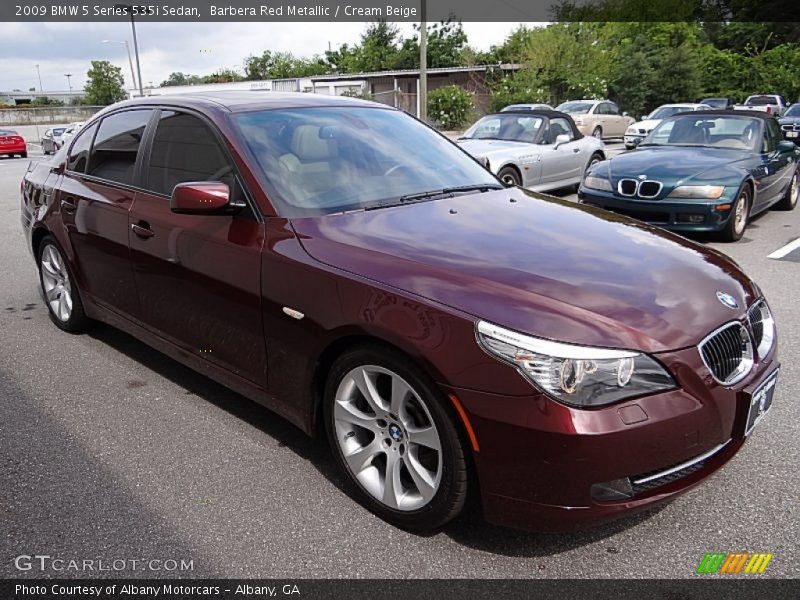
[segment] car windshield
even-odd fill
[[[776,97],[774,96],[752,96],[747,99],[746,105],[753,106],[759,106],[773,104],[777,104]]]
[[[661,122],[643,141],[639,146],[699,146],[751,150],[755,150],[760,142],[760,124],[758,119],[752,117],[718,116],[703,116],[702,113],[673,117]]]
[[[800,103],[798,103],[793,105],[786,111],[784,116],[796,117],[800,117]]]
[[[52,130],[52,134],[55,136],[61,135],[65,130],[65,128],[55,128]]]
[[[571,114],[587,114],[595,104],[592,102],[573,101],[560,104],[555,110]]]
[[[482,118],[466,131],[460,139],[486,139],[530,143],[534,142],[542,126],[543,121],[542,117],[513,114],[490,115]]]
[[[712,107],[713,108],[726,108],[728,105],[728,100],[725,98],[709,98],[701,100],[701,103]]]
[[[263,174],[268,194],[281,215],[285,217],[313,216],[353,210],[381,208],[409,201],[420,201],[466,190],[498,189],[503,187],[494,176],[453,143],[403,112],[386,108],[359,107],[321,107],[255,111],[235,115],[234,120],[244,141],[254,156]]]
[[[685,112],[694,110],[690,107],[662,106],[654,111],[649,115],[649,119],[664,119],[681,112]]]
[[[10,130],[0,130],[0,136],[5,136],[16,135],[17,133],[16,131]]]

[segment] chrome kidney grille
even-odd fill
[[[700,353],[704,363],[716,381],[724,385],[732,385],[743,379],[750,371],[754,363],[754,355],[753,344],[746,328],[740,322],[733,322],[725,325],[710,334],[699,345]]]
[[[717,382],[727,386],[733,385],[746,377],[752,369],[757,359],[765,359],[774,345],[776,328],[770,309],[764,298],[760,298],[748,308],[744,322],[730,322],[717,329],[706,337],[698,346],[703,362]]]
[[[645,180],[641,181],[632,179],[621,179],[618,183],[617,188],[619,195],[630,197],[637,196],[646,199],[652,199],[658,196],[662,189],[662,183],[657,181],[649,180]]]

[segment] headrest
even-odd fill
[[[313,125],[300,125],[294,129],[290,146],[291,152],[297,156],[301,161],[323,161],[338,156],[338,148],[335,140],[327,138],[323,139],[319,137],[320,127]]]

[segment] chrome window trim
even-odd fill
[[[633,485],[639,485],[668,476],[672,474],[690,467],[698,463],[706,460],[720,451],[731,441],[728,440],[704,453],[685,462],[665,470],[643,478],[631,481]]]

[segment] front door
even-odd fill
[[[170,212],[170,193],[177,183],[192,181],[221,181],[229,185],[232,198],[248,201],[233,164],[211,127],[196,115],[164,109],[160,114],[143,172],[143,190],[136,194],[129,216],[131,257],[140,305],[140,318],[145,326],[188,351],[266,388],[266,356],[261,314],[260,277],[261,250],[264,240],[264,226],[252,204],[233,215],[187,215]]]
[[[575,140],[571,125],[563,118],[554,118],[550,120],[548,130],[545,135],[547,144],[542,147],[542,176],[540,182],[543,188],[552,188],[553,184],[566,185],[577,182],[580,178],[580,170],[583,159],[581,151],[581,144]],[[561,133],[570,136],[570,141],[555,148],[555,140]]]

